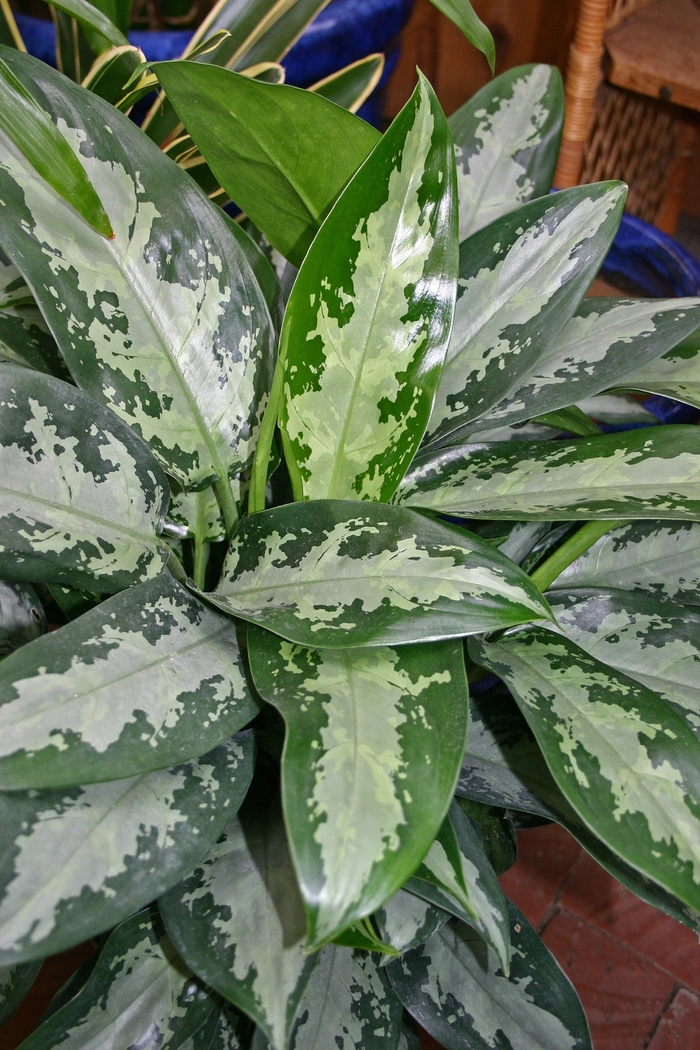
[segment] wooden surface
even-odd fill
[[[657,97],[700,111],[700,9],[690,0],[658,0],[637,13],[606,35],[605,42],[610,61],[608,78],[612,83],[648,96]]]

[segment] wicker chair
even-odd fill
[[[685,19],[700,32],[700,13],[690,0],[582,0],[566,73],[566,118],[555,183],[560,188],[612,178],[623,179],[630,187],[626,210],[669,233],[674,233],[682,203],[683,190],[698,138],[697,118],[693,110],[700,109],[700,66],[696,84],[687,80],[678,92],[674,80],[674,55],[678,55],[678,24]],[[631,26],[640,40],[640,27],[653,42],[647,55],[641,47],[638,66],[632,41],[632,62],[616,62],[616,46],[629,42]],[[664,13],[674,15],[676,36],[664,43]],[[669,100],[681,94],[683,107]],[[644,62],[652,53],[654,69]]]

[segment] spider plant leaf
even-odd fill
[[[85,139],[92,145],[78,156],[95,186],[109,200],[115,237],[109,241],[95,234],[46,183],[36,178],[21,159],[7,153],[0,169],[0,189],[8,207],[0,209],[0,241],[31,287],[77,383],[95,398],[106,402],[144,438],[183,488],[202,487],[211,480],[224,482],[252,458],[261,412],[271,384],[276,339],[266,302],[243,252],[231,234],[225,216],[203,196],[188,175],[158,150],[129,119],[92,93],[71,84],[40,61],[13,52],[12,67],[37,96],[77,149]]]
[[[622,184],[609,182],[569,189],[525,204],[475,233],[460,244],[459,287],[453,329],[426,439],[428,443],[454,443],[468,424],[472,431],[479,419],[521,385],[573,315],[603,261],[618,228],[627,189]]]
[[[434,5],[459,28],[472,45],[484,54],[488,62],[492,75],[495,68],[496,55],[494,41],[490,31],[477,15],[469,0],[430,0]]]
[[[298,477],[296,498],[340,498],[388,500],[409,464],[427,425],[449,338],[457,286],[456,200],[454,155],[446,121],[430,85],[421,77],[415,92],[364,165],[346,187],[320,231],[301,268],[288,303],[281,340],[285,384],[279,419],[292,478]]]
[[[394,503],[439,513],[498,519],[553,520],[619,519],[638,518],[696,519],[700,517],[700,452],[696,427],[672,425],[556,442],[512,442],[458,445],[419,455],[394,496]]]
[[[468,925],[454,922],[445,925],[428,941],[386,967],[393,987],[411,1016],[447,1050],[490,1050],[498,1044],[524,1050],[592,1050],[586,1018],[574,988],[538,935],[514,905],[508,901],[510,930],[513,947],[510,978],[505,976],[495,955]]]
[[[308,90],[318,94],[355,114],[379,83],[384,69],[385,61],[383,54],[375,53],[352,63],[311,86]]]
[[[464,530],[405,510],[376,503],[328,500],[290,504],[243,519],[229,549],[218,591],[205,597],[222,610],[258,624],[302,646],[341,648],[427,641],[482,632],[550,616],[546,602],[527,576],[489,543]]]
[[[260,710],[247,680],[233,620],[202,604],[166,573],[112,597],[78,619],[0,662],[0,790],[71,786],[123,778],[173,766],[210,750],[251,721]]]
[[[299,266],[332,203],[380,138],[376,129],[317,94],[285,85],[267,84],[232,71],[193,61],[154,63],[153,70],[219,183],[281,254]]]
[[[554,779],[581,821],[626,863],[661,886],[695,911],[700,913],[700,742],[683,718],[651,690],[591,656],[567,638],[533,626],[491,642],[470,642],[474,660],[498,674],[508,686],[538,741]]]
[[[450,803],[464,746],[468,713],[468,693],[460,643],[451,642],[397,649],[312,650],[292,645],[258,627],[248,629],[249,658],[257,690],[285,717],[286,739],[282,762],[282,787],[286,826],[308,918],[308,947],[313,950],[377,908],[403,885],[424,856],[440,827]]]
[[[129,44],[125,44],[117,47],[113,47],[99,55],[81,85],[115,106],[123,98],[125,86],[137,68],[141,67],[146,57],[140,49]]]
[[[7,579],[63,583],[109,593],[160,573],[167,556],[156,536],[162,529],[168,497],[168,481],[145,443],[116,415],[75,388],[44,374],[5,364],[0,367],[0,572]]]
[[[450,117],[449,122],[455,145],[459,202],[459,239],[460,243],[474,232],[515,208],[549,192],[559,149],[564,113],[564,96],[561,76],[556,67],[538,64],[520,66],[505,72],[488,83]]]
[[[552,412],[613,387],[625,384],[631,369],[654,368],[658,359],[685,334],[693,332],[700,321],[700,303],[697,299],[635,300],[630,301],[603,298],[585,300],[554,342],[538,360],[531,372],[523,377],[518,388],[477,421],[478,428],[509,426],[532,417]]]
[[[318,958],[304,953],[305,925],[304,909],[296,883],[279,804],[258,793],[246,805],[205,858],[183,880],[160,898],[159,905],[168,931],[184,960],[209,984],[252,1018],[278,1050],[286,1050],[299,1001]]]
[[[0,818],[3,834],[0,855],[0,965],[9,965],[62,951],[112,927],[178,882],[215,842],[243,800],[253,772],[253,734],[245,732],[194,761],[166,770],[111,782],[51,790],[0,793]]]
[[[563,571],[550,587],[552,591],[580,588],[620,588],[628,591],[644,593],[696,606],[700,604],[700,523],[638,521],[612,529]]]
[[[178,957],[154,905],[126,919],[109,936],[88,979],[76,995],[49,1016],[25,1041],[26,1050],[50,1050],[59,1045],[66,1050],[87,1050],[94,1046],[133,1047],[157,1047],[169,1050],[210,1050],[202,1037],[209,1033],[221,1012],[221,1004],[200,979],[189,971]],[[235,1041],[229,1050],[239,1050]],[[224,1050],[215,1044],[211,1050]]]

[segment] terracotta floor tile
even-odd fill
[[[700,992],[700,946],[697,936],[690,930],[643,902],[622,886],[585,853],[567,881],[559,900],[562,906],[610,934],[669,971],[681,982]]]
[[[595,1050],[643,1050],[660,1013],[674,986],[674,981],[669,975],[611,937],[562,909],[546,927],[543,939],[560,963],[579,993],[589,1022]]]
[[[515,865],[501,877],[500,882],[504,892],[517,906],[534,926],[539,927],[548,912],[562,885],[583,851],[577,842],[560,826],[553,824],[518,832],[518,858]]]
[[[686,989],[680,989],[664,1015],[649,1045],[648,1050],[695,1050],[700,1044],[700,998]]]

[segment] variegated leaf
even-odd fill
[[[166,533],[179,538],[195,538],[202,542],[218,542],[226,539],[226,529],[219,503],[212,487],[197,492],[179,493],[171,498],[166,527]],[[235,501],[235,491],[233,497]]]
[[[171,62],[156,63],[153,67],[170,100],[220,185],[285,257],[298,267],[332,203],[380,138],[375,128],[317,94],[288,86],[263,83],[226,69],[191,61]]]
[[[502,969],[507,976],[510,965],[510,948],[509,925],[506,903],[495,873],[486,856],[477,833],[457,803],[453,801],[443,827],[414,874],[414,878],[434,884],[455,899],[466,914],[465,919],[480,935],[496,954]]]
[[[322,96],[355,114],[378,85],[384,71],[385,59],[383,54],[375,53],[367,56],[349,65],[312,85],[309,90]]]
[[[460,445],[419,455],[393,498],[395,503],[444,514],[501,519],[566,520],[644,518],[700,519],[700,444],[695,426],[665,426],[594,437],[552,442],[519,442]]]
[[[303,645],[339,648],[424,641],[481,632],[550,616],[546,603],[527,576],[490,544],[456,526],[444,524],[402,509],[374,503],[330,500],[290,504],[243,519],[229,551],[218,591],[206,598],[225,611],[264,626],[283,637]]]
[[[117,779],[169,767],[210,750],[251,721],[260,710],[247,681],[234,621],[202,604],[170,576],[164,575],[121,593],[0,663],[0,790],[70,786]]]
[[[472,698],[470,705],[470,728],[456,792],[463,799],[523,812],[558,823],[568,830],[591,855],[618,881],[643,900],[699,933],[700,916],[662,888],[625,863],[588,830],[566,800],[554,781],[530,728],[508,693],[500,692],[488,697]]]
[[[676,346],[661,357],[646,363],[626,376],[622,384],[626,389],[637,390],[666,396],[700,408],[700,329],[688,336]]]
[[[166,477],[145,443],[118,416],[75,388],[44,374],[4,364],[0,371],[0,573],[9,578],[71,584],[110,593],[160,573],[168,554],[156,537],[163,525],[169,490]]]
[[[655,597],[618,590],[578,590],[554,593],[552,607],[558,623],[564,634],[592,656],[646,686],[673,706],[700,737],[700,609]]]
[[[520,386],[477,421],[478,428],[506,426],[562,408],[616,386],[633,370],[659,357],[700,323],[700,301],[695,299],[643,300],[630,301],[603,298],[585,300],[557,338],[539,358],[531,371],[523,377]]]
[[[142,1050],[209,1050],[208,1044],[197,1040],[197,1032],[210,1027],[212,1015],[216,1018],[220,1015],[220,1004],[199,978],[190,972],[178,957],[164,929],[156,908],[152,907],[136,914],[119,925],[106,941],[94,970],[78,994],[52,1015],[25,1040],[24,1050],[52,1050],[59,1045],[66,1050],[93,1050],[98,1047],[135,1048]],[[235,1043],[230,1050],[238,1050]]]
[[[528,203],[476,233],[460,244],[459,289],[451,338],[427,433],[428,442],[454,443],[464,430],[475,431],[476,421],[521,385],[573,315],[607,253],[619,224],[626,192],[620,183],[601,183],[593,186],[577,187]]]
[[[70,377],[64,362],[31,293],[16,267],[9,261],[0,248],[0,361],[22,365],[66,379]]]
[[[551,586],[552,590],[568,590],[574,588],[607,588],[611,587],[640,592],[693,605],[700,605],[700,524],[688,523],[646,522],[640,521],[612,529],[577,559],[563,570]]]
[[[448,119],[455,146],[459,201],[459,239],[460,243],[474,232],[515,208],[549,192],[558,152],[564,113],[563,87],[560,74],[555,67],[540,64],[520,66],[509,70],[489,82]]]
[[[452,922],[442,928],[429,941],[388,966],[387,971],[393,986],[409,1013],[447,1050],[492,1050],[497,1046],[507,1050],[591,1050],[591,1043],[583,1008],[569,980],[531,926],[514,905],[509,902],[510,926],[513,949],[510,979],[504,976],[497,958],[472,929],[464,924]]]
[[[277,1050],[287,1049],[297,1006],[318,958],[304,953],[305,915],[295,878],[279,805],[258,792],[194,871],[161,898],[160,906],[169,934],[186,962],[210,985],[254,1019]]]
[[[462,812],[476,831],[485,854],[498,877],[514,865],[517,858],[517,837],[511,814],[505,808],[488,805],[463,797],[457,797],[456,800]]]
[[[345,1050],[397,1050],[402,1032],[402,1006],[391,987],[378,955],[364,952],[354,952],[347,948],[329,945],[320,952],[318,961],[297,1010],[297,1020],[289,1050],[324,1050],[335,1047]]]
[[[57,790],[4,793],[0,795],[0,826],[4,829],[0,852],[0,965],[8,965],[62,951],[112,926],[180,880],[216,840],[241,803],[253,773],[253,742],[251,734],[243,734],[203,756],[199,761],[129,779]]]
[[[44,960],[38,960],[7,967],[0,967],[0,1028],[8,1022],[24,999],[34,982]]]
[[[581,400],[576,403],[579,409],[598,423],[617,425],[632,423],[645,423],[649,425],[658,425],[659,421],[658,417],[633,398],[623,394],[602,394]]]
[[[0,658],[38,638],[46,631],[47,624],[45,614],[34,588],[27,584],[0,581]],[[0,675],[5,665],[0,666]]]
[[[408,891],[401,889],[386,901],[374,914],[382,939],[402,954],[406,951],[423,943],[442,927],[449,918],[449,913]]]
[[[413,457],[428,421],[450,334],[456,291],[457,264],[455,163],[448,125],[432,89],[422,75],[414,94],[370,156],[340,196],[303,263],[289,299],[281,339],[280,367],[284,361],[284,389],[279,420],[296,498],[343,498],[388,500]]]
[[[61,128],[98,192],[104,195],[115,235],[111,241],[99,236],[34,173],[8,143],[4,144],[0,169],[0,239],[31,287],[77,383],[91,395],[110,404],[148,443],[184,487],[201,487],[210,480],[224,481],[250,461],[271,381],[275,335],[267,304],[243,252],[229,230],[226,218],[199,190],[187,174],[160,152],[124,115],[88,91],[67,83],[56,71],[24,54],[13,53],[12,68]]]
[[[453,642],[396,649],[312,650],[292,645],[256,627],[248,632],[249,657],[256,687],[262,696],[282,712],[287,730],[282,763],[283,800],[290,845],[308,915],[308,946],[317,947],[372,912],[399,889],[420,862],[441,825],[452,796],[465,741],[468,713],[468,694],[461,644]]]
[[[585,825],[628,864],[662,886],[694,910],[700,913],[700,742],[682,718],[652,691],[588,655],[570,640],[534,626],[509,635],[496,642],[470,642],[470,650],[478,662],[496,672],[506,682],[535,735],[558,786]]]

